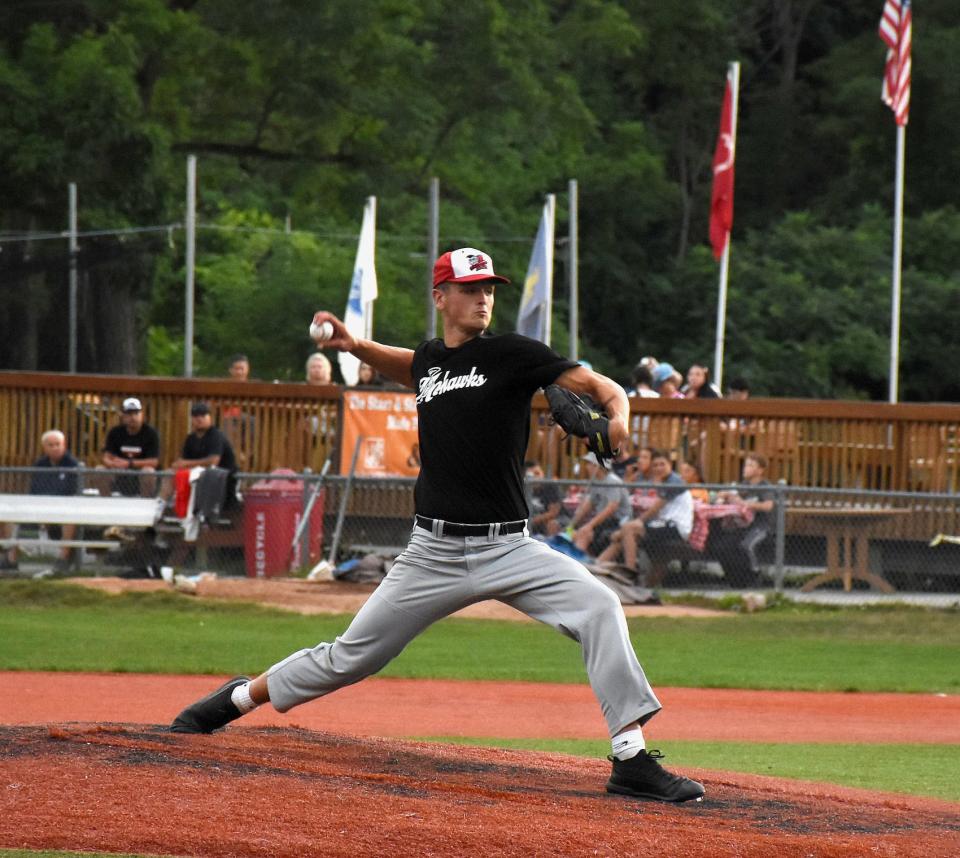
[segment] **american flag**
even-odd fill
[[[882,99],[893,111],[897,125],[906,125],[908,121],[910,100],[912,15],[910,0],[886,0],[879,28],[879,36],[888,47],[882,89]]]

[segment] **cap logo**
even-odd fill
[[[468,254],[467,258],[469,262],[469,269],[472,271],[484,271],[488,269],[488,262],[485,256],[478,254]]]

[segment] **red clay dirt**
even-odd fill
[[[955,856],[960,854],[960,804],[724,772],[692,771],[708,788],[703,803],[667,806],[605,795],[608,763],[559,755],[457,747],[384,737],[403,735],[545,736],[603,738],[603,725],[590,691],[582,686],[371,679],[282,716],[265,707],[214,736],[170,735],[164,727],[180,708],[218,683],[210,677],[20,673],[0,673],[0,724],[0,770],[0,847],[91,850],[180,855],[227,856],[589,855],[738,856]],[[960,700],[950,696],[778,693],[662,689],[665,710],[645,730],[653,746],[677,738],[749,738],[755,741],[958,741]]]
[[[442,736],[605,739],[606,733],[599,707],[588,685],[395,679],[374,677],[282,715],[266,705],[244,719],[244,725],[289,727],[391,737]],[[854,693],[775,692],[714,689],[657,688],[664,709],[644,729],[652,743],[674,739],[764,742],[838,742],[960,744],[960,696]],[[205,676],[15,672],[0,672],[0,724],[18,725],[68,722],[168,724],[183,707],[215,687],[222,679]]]
[[[297,729],[233,727],[212,736],[184,736],[133,725],[72,725],[60,727],[0,727],[0,846],[39,849],[73,849],[202,856],[417,856],[538,855],[779,856],[921,856],[939,858],[960,854],[960,805],[756,777],[693,771],[707,784],[708,796],[702,803],[668,806],[605,795],[602,786],[609,769],[604,761],[511,751],[452,747],[396,740],[357,738]]]

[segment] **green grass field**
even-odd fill
[[[654,685],[771,689],[960,693],[960,614],[907,608],[829,610],[780,605],[766,612],[705,619],[635,619],[630,622],[631,637]],[[257,672],[297,649],[334,636],[345,628],[350,617],[302,616],[250,605],[204,602],[173,593],[108,595],[62,582],[0,582],[0,670],[80,670],[118,672],[205,673]],[[670,763],[816,780],[960,800],[960,746],[788,745],[669,742]],[[582,683],[587,680],[576,644],[537,624],[451,619],[434,625],[384,671],[384,676]],[[517,742],[509,746],[598,755],[607,753],[606,743],[543,742]],[[475,744],[509,744],[477,737]]]

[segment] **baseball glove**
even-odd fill
[[[606,467],[606,460],[617,454],[612,448],[609,436],[609,420],[605,413],[588,398],[582,398],[575,393],[553,384],[543,388],[551,410],[553,421],[569,435],[577,436],[584,440],[589,451],[595,454],[599,465]]]

